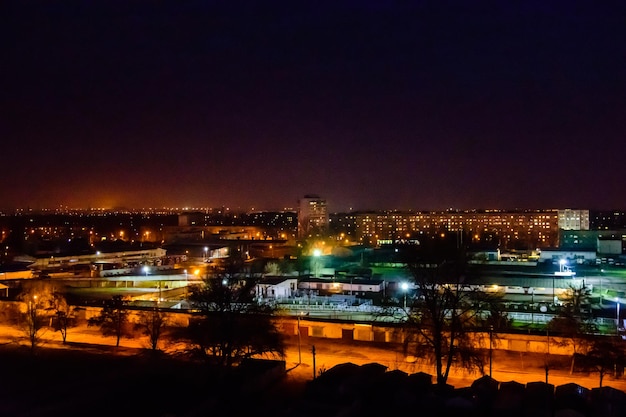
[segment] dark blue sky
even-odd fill
[[[464,1],[160,1],[55,1],[4,1],[0,7],[1,134],[0,207],[197,206],[269,209],[293,207],[300,196],[313,192],[327,198],[332,211],[353,209],[538,208],[626,208],[623,182],[626,177],[626,2]]]

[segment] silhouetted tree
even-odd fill
[[[586,368],[592,372],[598,373],[599,377],[599,387],[602,387],[604,376],[612,372],[616,372],[617,367],[622,368],[626,362],[626,358],[624,349],[621,345],[621,340],[617,338],[613,337],[598,336],[593,340],[592,344],[587,353],[582,357]]]
[[[478,319],[477,324],[484,329],[490,329],[496,333],[503,333],[510,330],[512,325],[512,320],[509,316],[504,305],[503,299],[504,295],[503,293],[491,293],[476,291],[472,291],[469,295],[474,303],[476,309],[480,310],[480,314]]]
[[[159,341],[168,323],[167,317],[165,312],[161,310],[157,304],[154,308],[147,311],[143,311],[139,313],[138,321],[136,326],[144,335],[148,336],[151,350],[157,350]]]
[[[229,258],[204,279],[202,284],[191,288],[189,299],[193,309],[198,311],[187,329],[187,336],[204,356],[227,368],[245,358],[268,355],[274,357],[284,358],[285,348],[283,337],[276,327],[273,319],[274,307],[268,304],[259,304],[255,298],[255,288],[257,281],[245,268],[243,262],[237,258]]]
[[[52,310],[54,314],[55,326],[55,330],[61,333],[63,344],[65,344],[67,340],[67,335],[68,329],[72,324],[77,308],[78,307],[73,306],[68,303],[64,293],[58,290],[55,290],[48,302],[49,306],[48,309]]]
[[[98,316],[93,317],[88,320],[88,326],[99,326],[102,333],[104,336],[116,335],[116,346],[119,347],[121,337],[125,334],[131,334],[128,330],[128,313],[126,300],[121,295],[116,295],[112,297],[112,299],[107,301]]]
[[[18,298],[26,305],[26,311],[24,317],[24,328],[28,338],[32,352],[40,341],[40,335],[50,317],[50,306],[52,302],[54,291],[54,287],[49,281],[43,280],[24,281]]]
[[[564,304],[557,314],[548,324],[548,329],[551,335],[563,337],[562,342],[557,339],[552,339],[559,345],[564,346],[571,345],[573,350],[570,370],[570,374],[574,372],[576,358],[580,355],[584,355],[592,345],[594,335],[597,331],[597,326],[592,316],[591,312],[584,309],[589,303],[591,292],[590,288],[584,285],[578,286],[569,286],[563,299]]]
[[[445,386],[453,364],[469,369],[483,370],[485,362],[485,352],[477,347],[474,336],[481,328],[478,312],[477,293],[464,284],[466,262],[463,247],[454,245],[445,245],[451,242],[429,242],[426,246],[406,251],[404,258],[415,285],[416,293],[407,305],[406,318],[403,329],[405,352],[428,359],[434,364],[437,384]]]
[[[271,261],[266,264],[264,270],[264,274],[270,275],[274,275],[274,276],[282,274],[279,263],[275,261]]]

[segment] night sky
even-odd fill
[[[625,209],[626,201],[626,2],[622,1],[281,1],[19,1],[4,1],[0,7],[0,148],[0,207],[222,207],[269,210],[295,207],[299,197],[315,193],[327,199],[330,211],[399,209],[404,210],[555,208]]]

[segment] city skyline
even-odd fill
[[[128,3],[119,1],[87,3],[77,1],[54,5],[42,1],[5,3],[2,15],[7,41],[0,47],[3,57],[0,105],[5,116],[0,131],[3,138],[0,197],[1,209],[72,207],[134,208],[187,207],[229,207],[236,210],[295,208],[299,197],[315,193],[327,200],[330,213],[357,210],[535,209],[574,208],[605,210],[626,208],[626,200],[619,190],[626,171],[621,150],[626,131],[626,59],[620,46],[626,38],[626,5],[615,1],[592,5],[578,0],[558,3],[426,2],[304,2],[268,1]]]

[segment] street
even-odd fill
[[[401,352],[385,345],[378,345],[367,342],[350,342],[310,337],[302,339],[299,345],[297,337],[289,337],[287,341],[286,360],[287,378],[295,383],[303,383],[336,365],[349,362],[359,365],[378,363],[387,367],[387,371],[400,370],[408,373],[423,372],[434,375],[432,366],[406,360]],[[132,355],[137,353],[138,349],[148,349],[149,344],[146,337],[131,338],[121,338],[119,349],[115,347],[115,336],[102,336],[96,327],[78,326],[68,330],[68,345],[63,345],[60,333],[49,330],[41,332],[40,348],[54,348],[85,349],[94,351],[113,352],[124,355]],[[504,351],[494,348],[492,367],[492,377],[500,382],[513,381],[521,383],[545,381],[545,355]],[[558,368],[549,370],[548,382],[556,386],[573,382],[590,389],[600,386],[598,374],[577,373],[569,375],[569,357],[551,357],[550,362],[559,364]],[[24,331],[16,327],[0,325],[0,344],[15,344],[28,345],[28,339]],[[453,368],[448,383],[456,388],[468,386],[482,375]],[[609,386],[626,392],[626,379],[622,378],[615,379],[611,374],[604,377],[603,386]],[[189,347],[182,344],[171,344],[164,341],[161,347],[165,352],[171,354],[179,353]],[[315,357],[312,351],[315,346]],[[487,366],[485,372],[490,372]]]

